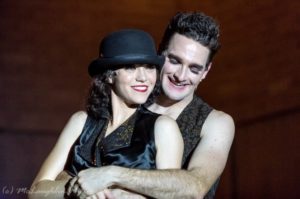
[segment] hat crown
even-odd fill
[[[100,57],[103,58],[111,58],[121,56],[125,56],[130,55],[132,56],[137,55],[152,56],[156,56],[156,53],[155,44],[151,36],[147,33],[141,30],[131,29],[125,29],[120,31],[111,33],[103,39],[100,45],[100,51],[99,49]]]
[[[98,74],[100,74],[109,69],[114,70],[119,68],[125,65],[134,64],[148,64],[155,65],[159,69],[163,65],[164,61],[164,56],[157,55],[155,44],[153,39],[150,34],[141,30],[135,29],[124,29],[119,31],[112,33],[103,38],[100,44],[99,51],[99,57],[91,62],[88,68],[88,72],[92,77]]]

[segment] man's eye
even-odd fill
[[[195,74],[198,74],[199,72],[199,70],[197,69],[191,69],[191,72]]]
[[[199,74],[199,72],[200,72],[205,68],[203,67],[190,67],[190,71],[195,74]]]
[[[170,63],[174,64],[178,64],[178,61],[177,60],[173,58],[169,58],[170,62]]]

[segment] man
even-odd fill
[[[194,94],[200,82],[205,79],[212,65],[212,59],[219,47],[218,39],[219,35],[219,30],[218,26],[212,18],[201,13],[178,13],[171,20],[164,34],[159,50],[166,58],[161,74],[162,93],[157,98],[156,102],[148,108],[150,111],[170,116],[177,121],[183,136],[185,146],[183,160],[183,169],[163,170],[143,170],[131,169],[114,166],[107,166],[97,170],[89,169],[80,173],[76,179],[79,187],[89,195],[94,194],[98,191],[111,186],[118,186],[131,191],[139,193],[143,195],[158,198],[213,198],[218,180],[225,166],[230,148],[234,137],[234,123],[231,116],[221,111],[216,110],[211,107]],[[96,171],[98,176],[103,174],[103,178],[92,179]],[[111,192],[120,193],[120,191],[112,189]]]

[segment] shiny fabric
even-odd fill
[[[213,109],[199,97],[195,95],[189,105],[181,113],[176,120],[182,134],[184,141],[184,151],[182,165],[183,169],[187,169],[188,164],[193,153],[196,147],[201,140],[200,133],[204,122],[209,114]],[[66,168],[71,174],[76,175],[80,170],[94,166],[92,163],[92,151],[98,151],[91,147],[95,143],[100,131],[106,126],[105,120],[100,122],[95,121],[90,118],[88,118],[82,133],[79,139],[75,144],[74,149],[66,166]],[[143,132],[142,135],[150,131],[153,138],[153,133],[154,121],[158,116],[144,108],[139,111],[141,114],[135,123],[141,122],[141,124],[135,132],[140,132],[139,129]],[[219,178],[211,188],[204,198],[205,199],[213,199],[219,182]],[[121,139],[117,142],[121,146],[125,146],[128,140],[130,143],[131,134],[125,134],[129,137]],[[156,150],[152,143],[145,147],[144,154],[142,151],[141,156],[151,153],[147,149]],[[120,156],[125,158],[121,161],[125,161],[127,166],[127,160],[134,157],[128,154],[128,159],[124,153],[115,159],[121,160]],[[108,162],[102,163],[98,159],[97,165],[103,165],[108,164]],[[112,152],[107,159],[114,159]],[[145,142],[149,137],[145,135]],[[90,147],[81,147],[85,144]],[[106,139],[112,139],[108,135]],[[152,154],[153,158],[154,161],[155,154]],[[134,142],[130,145],[136,145]],[[115,160],[115,163],[121,163]],[[147,121],[143,119],[148,118]],[[131,164],[135,166],[135,163]],[[151,162],[151,165],[155,168]],[[144,136],[137,136],[140,137]]]
[[[147,169],[156,169],[155,159],[156,153],[154,135],[154,125],[156,120],[159,115],[151,112],[145,112],[141,109],[139,109],[126,121],[122,125],[105,137],[104,137],[109,119],[104,117],[97,121],[88,116],[83,131],[72,147],[65,169],[67,171],[73,176],[82,170],[92,167],[98,167],[106,165],[116,165],[130,168]]]

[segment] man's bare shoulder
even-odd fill
[[[235,127],[233,118],[228,114],[222,111],[216,110],[214,108],[208,116],[203,125],[201,136],[205,136],[206,135],[211,134],[211,132],[215,132],[217,133],[219,132],[223,134],[228,134],[228,136],[233,137],[234,135],[234,133]]]
[[[208,177],[209,181],[209,188],[212,184],[221,174],[226,164],[228,156],[234,137],[235,130],[233,118],[228,114],[221,111],[216,110],[212,110],[205,121],[201,133],[201,140],[197,146],[193,154],[188,166],[189,169],[198,168],[202,168],[197,170],[198,171]]]
[[[209,115],[208,116],[207,121],[210,122],[227,122],[234,123],[233,120],[233,118],[228,114],[222,111],[218,111],[220,110],[213,109]]]

